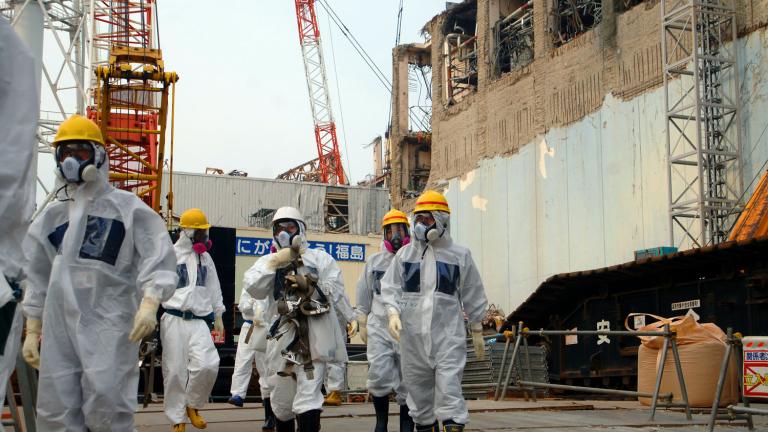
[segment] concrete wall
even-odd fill
[[[633,259],[633,250],[668,244],[667,169],[665,132],[666,122],[663,112],[663,89],[658,87],[630,98],[609,94],[599,101],[597,110],[565,126],[553,127],[518,145],[514,152],[481,159],[473,169],[444,181],[446,194],[452,209],[452,234],[457,241],[470,247],[483,275],[490,301],[499,304],[508,314],[550,275],[612,265]],[[759,177],[768,154],[768,35],[764,29],[749,34],[737,41],[742,103],[741,107],[744,186]],[[471,108],[467,108],[439,126],[472,135]],[[501,137],[488,134],[488,148],[509,149],[511,144],[500,144]],[[440,139],[436,147],[455,144],[456,140]],[[503,99],[508,87],[489,97]],[[500,118],[511,120],[503,114],[493,113]],[[510,106],[507,113],[516,111]]]

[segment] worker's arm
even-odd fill
[[[387,311],[393,311],[399,314],[400,310],[399,301],[402,296],[402,288],[404,283],[403,278],[403,265],[398,252],[393,259],[381,280],[381,299]]]
[[[244,316],[253,316],[254,312],[254,307],[255,301],[249,293],[243,288],[237,307]]]
[[[481,323],[484,318],[488,303],[481,278],[470,252],[468,250],[465,256],[464,269],[461,275],[459,290],[463,308],[468,318],[470,323]]]
[[[319,277],[318,285],[329,298],[335,309],[348,324],[356,319],[356,315],[345,292],[344,284],[341,271],[335,260],[329,254],[322,254],[323,260]]]
[[[133,234],[135,249],[138,256],[138,270],[137,285],[141,290],[144,297],[150,297],[162,302],[171,298],[177,286],[178,278],[176,270],[177,258],[169,235],[161,218],[150,207],[141,205],[136,207],[133,213]]]
[[[366,316],[370,314],[372,306],[373,296],[374,294],[370,282],[373,276],[371,275],[370,261],[365,264],[364,270],[359,279],[356,286],[356,308],[359,315]]]
[[[205,264],[207,269],[206,286],[209,291],[215,316],[220,317],[222,316],[226,309],[223,303],[223,298],[220,283],[214,262],[208,253],[206,253],[201,256],[205,257]]]
[[[25,316],[40,319],[42,317],[53,261],[56,255],[56,249],[47,239],[49,233],[41,233],[44,217],[44,213],[32,224],[24,242],[24,248],[27,260],[25,268],[26,278],[26,289],[23,302],[23,311]]]
[[[270,254],[257,260],[251,268],[246,271],[243,282],[243,289],[252,297],[257,300],[265,299],[274,292],[275,270],[269,263],[275,254]]]

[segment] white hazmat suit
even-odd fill
[[[174,246],[177,258],[176,271],[179,278],[178,284],[173,296],[162,304],[166,311],[161,317],[160,332],[163,348],[162,363],[164,390],[164,407],[166,415],[173,424],[185,423],[187,418],[186,407],[201,409],[207,402],[218,373],[219,355],[214,345],[208,323],[216,317],[221,317],[225,310],[219,281],[213,260],[207,252],[199,254],[194,251],[190,237],[182,230],[180,237]]]
[[[273,382],[271,397],[272,407],[277,418],[284,422],[308,411],[322,409],[323,399],[321,390],[327,362],[347,362],[347,357],[344,334],[340,328],[336,313],[344,310],[342,297],[345,296],[341,272],[337,264],[331,256],[322,250],[308,249],[302,226],[302,259],[307,270],[318,278],[318,288],[322,291],[333,307],[326,313],[308,318],[309,322],[309,338],[314,370],[313,378],[308,378],[302,367],[294,367],[296,378],[280,376],[275,373],[284,370],[285,362],[280,353],[293,339],[293,332],[286,333],[279,340],[269,339],[267,348],[268,364]],[[263,299],[269,296],[276,300],[282,297],[284,269],[275,270],[271,262],[278,253],[273,253],[260,259],[246,272],[244,280],[244,289],[256,299]],[[267,315],[277,316],[277,304],[272,301]],[[315,291],[313,299],[320,300],[319,292]],[[349,321],[355,318],[351,311],[349,316],[345,318]]]
[[[400,336],[402,378],[407,389],[410,414],[417,425],[431,425],[437,420],[466,424],[469,419],[467,407],[461,391],[462,374],[466,361],[466,330],[464,312],[472,323],[480,323],[488,303],[479,273],[468,249],[453,243],[448,228],[448,213],[432,211],[440,237],[428,242],[419,238],[414,229],[412,236],[416,241],[399,250],[381,281],[382,299],[388,310],[400,314],[403,327]]]
[[[407,392],[401,380],[399,343],[389,333],[387,311],[381,297],[381,279],[392,262],[395,254],[384,250],[371,256],[366,263],[364,270],[357,284],[356,293],[357,299],[356,303],[358,313],[367,317],[367,357],[369,364],[367,384],[368,391],[375,397],[382,397],[387,396],[394,391],[399,405],[405,405]]]
[[[262,398],[269,398],[271,390],[268,381],[266,358],[266,335],[274,317],[267,317],[267,311],[269,307],[269,299],[255,300],[247,291],[243,290],[237,307],[241,312],[244,320],[238,340],[235,362],[231,385],[231,395],[245,398],[251,377],[254,363],[258,372]],[[250,330],[250,339],[245,340]]]
[[[16,363],[23,325],[21,307],[16,307],[21,295],[20,282],[23,278],[23,269],[25,261],[22,245],[34,208],[36,160],[37,145],[35,135],[37,128],[39,97],[34,80],[34,61],[8,22],[0,18],[0,59],[9,59],[0,63],[0,143],[3,157],[0,163],[0,248],[3,252],[0,256],[0,396],[5,397],[7,383]]]
[[[136,407],[139,372],[137,365],[139,344],[129,342],[129,335],[142,297],[164,300],[171,296],[177,282],[173,246],[161,218],[134,194],[114,188],[107,183],[108,160],[99,169],[95,180],[79,184],[67,184],[58,195],[70,198],[50,204],[32,224],[24,245],[28,260],[27,273],[27,291],[23,302],[24,314],[29,318],[42,319],[42,340],[37,408],[37,428],[43,431],[133,431],[133,415]]]
[[[346,363],[333,362],[329,362],[327,366],[326,381],[325,383],[327,392],[341,392],[345,390],[346,378]],[[347,324],[355,315],[355,311],[346,295],[343,291],[340,297],[337,308],[337,317],[341,334],[347,334]]]

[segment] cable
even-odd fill
[[[342,102],[340,88],[338,76],[338,70],[335,55],[335,49],[333,41],[332,32],[330,25],[329,27],[329,39],[331,47],[333,67],[336,86],[339,107],[340,121],[342,130],[344,149],[347,166],[351,171],[351,166],[349,160],[348,148],[347,141],[347,137],[344,120]],[[349,181],[349,178],[346,179]]]
[[[332,8],[327,4],[326,0],[318,0],[318,2],[323,8],[342,33],[352,45],[377,78],[384,86],[389,93],[392,98],[392,85],[390,81],[364,49],[345,24],[341,20]],[[411,114],[409,109],[408,115],[412,122],[425,130],[430,130],[420,120]]]

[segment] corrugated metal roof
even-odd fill
[[[620,292],[663,282],[672,286],[676,281],[711,277],[712,274],[723,271],[727,264],[740,269],[759,264],[764,266],[768,260],[768,237],[739,241],[731,241],[705,247],[691,249],[675,253],[647,258],[616,265],[590,270],[557,274],[544,281],[507,319],[512,322],[522,321],[535,325],[543,325],[541,321],[558,308],[567,308],[591,296],[596,289],[609,286],[611,292]]]
[[[297,182],[269,179],[175,172],[173,176],[174,212],[179,213],[188,208],[197,207],[204,211],[213,225],[233,228],[253,226],[255,219],[252,215],[259,213],[263,214],[283,206],[294,206],[302,212],[309,231],[325,232],[324,212],[324,204],[327,185],[316,183]],[[350,234],[363,235],[379,232],[379,222],[389,208],[389,189],[342,186],[349,194],[349,216]],[[168,190],[168,174],[163,179],[163,190]],[[163,206],[167,209],[167,199],[163,198]]]

